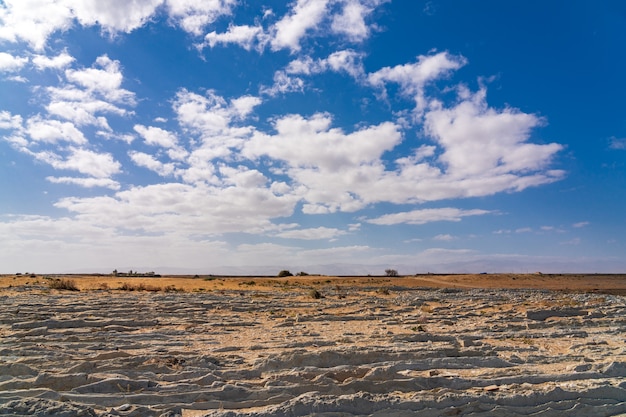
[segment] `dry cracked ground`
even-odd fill
[[[318,285],[318,294],[308,287],[276,284],[268,290],[260,290],[251,282],[240,289],[193,292],[134,292],[113,290],[55,291],[36,285],[17,287],[0,293],[0,415],[115,416],[473,416],[626,416],[626,298],[618,295],[555,292],[543,290],[448,289]]]

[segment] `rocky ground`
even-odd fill
[[[272,281],[262,288],[254,281],[239,281],[236,287],[208,291],[160,292],[99,289],[78,292],[49,290],[42,282],[0,290],[0,415],[113,416],[421,416],[626,416],[626,296],[585,292],[559,292],[536,289],[425,288],[374,284],[353,286],[320,280],[315,287]]]

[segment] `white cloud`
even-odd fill
[[[279,233],[275,235],[282,238],[291,239],[314,240],[331,239],[335,238],[341,235],[345,234],[345,232],[341,230],[334,228],[320,227],[315,228],[302,229],[294,230],[290,230]]]
[[[363,128],[347,135],[341,129],[331,128],[331,117],[327,114],[317,114],[308,119],[298,115],[291,115],[280,118],[273,125],[278,134],[272,135],[256,132],[245,144],[241,155],[253,159],[265,156],[283,161],[286,165],[288,175],[297,186],[301,186],[300,191],[307,202],[303,210],[308,213],[321,213],[338,210],[353,211],[363,207],[365,203],[363,195],[383,169],[380,159],[382,154],[400,143],[401,135],[394,123],[387,123]]]
[[[449,74],[465,65],[467,61],[464,57],[452,55],[447,52],[441,52],[436,54],[417,56],[417,63],[399,65],[392,67],[385,67],[375,72],[368,75],[368,82],[373,86],[381,89],[385,97],[386,93],[385,84],[391,82],[399,84],[401,89],[401,94],[413,98],[416,103],[416,112],[419,116],[428,105],[424,90],[425,85]]]
[[[226,185],[233,185],[237,187],[249,189],[264,187],[268,182],[268,178],[266,177],[259,171],[254,169],[249,169],[243,166],[236,167],[226,166],[220,166],[219,171],[223,178],[223,183]]]
[[[66,0],[65,2],[71,9],[77,20],[84,26],[100,25],[105,30],[112,33],[119,32],[124,32],[128,33],[144,25],[156,11],[156,8],[162,4],[163,0],[135,0],[131,1],[123,0],[109,0],[105,1],[97,0]]]
[[[60,54],[53,57],[42,55],[37,55],[33,56],[32,61],[35,66],[38,70],[51,69],[61,69],[65,68],[74,62],[75,58],[70,55],[65,51]]]
[[[243,119],[247,117],[251,114],[255,107],[261,104],[261,99],[257,97],[253,96],[243,96],[238,98],[231,100],[231,104],[232,108],[240,119]]]
[[[271,96],[271,97],[276,96],[279,94],[284,94],[294,92],[304,92],[304,82],[301,78],[297,77],[292,77],[288,75],[283,71],[280,70],[275,72],[273,78],[274,84],[270,87],[262,87],[260,90],[261,93]]]
[[[373,7],[369,7],[358,0],[345,0],[341,14],[338,14],[333,17],[331,28],[334,33],[343,34],[350,40],[354,42],[361,42],[369,36],[370,30],[365,21],[365,17],[373,11]],[[375,1],[373,5],[377,5],[383,2],[379,1]]]
[[[151,126],[147,127],[139,124],[132,127],[140,136],[144,138],[145,142],[150,145],[154,145],[159,146],[166,148],[172,148],[177,146],[178,140],[175,134],[160,128]]]
[[[29,79],[23,76],[17,75],[13,75],[5,78],[5,80],[15,82],[21,83],[25,83],[29,82]]]
[[[303,56],[291,61],[288,65],[283,72],[290,75],[297,74],[302,74],[307,75],[320,73],[326,70],[325,66],[322,60],[313,60],[309,55]]]
[[[178,92],[174,104],[174,109],[177,115],[177,119],[182,126],[206,137],[222,134],[230,130],[230,125],[233,120],[241,117],[241,112],[242,106],[245,102],[237,102],[237,99],[232,101],[230,106],[223,97],[217,95],[214,91],[209,91],[203,96],[183,89]]]
[[[17,57],[5,52],[0,52],[0,72],[17,72],[27,64],[30,58],[24,57]]]
[[[43,50],[51,33],[60,30],[66,30],[70,28],[72,23],[72,12],[62,1],[40,0],[4,0],[0,5],[0,38],[10,42],[26,41],[34,50]]]
[[[212,23],[221,16],[231,14],[233,6],[238,2],[235,0],[166,0],[167,7],[170,17],[174,20],[186,31],[196,36],[200,36],[204,28],[208,25]]]
[[[121,164],[109,153],[100,153],[85,149],[76,148],[72,148],[70,154],[65,161],[61,161],[52,164],[55,168],[75,170],[81,173],[89,175],[98,178],[107,178],[120,172],[121,168]]]
[[[333,70],[337,72],[346,72],[358,81],[364,76],[364,70],[362,61],[363,57],[363,54],[350,50],[344,50],[332,53],[327,59],[328,66]]]
[[[513,189],[522,189],[531,184],[552,182],[561,177],[559,172],[531,174],[546,168],[555,153],[562,149],[561,145],[553,143],[543,145],[526,143],[530,136],[530,131],[544,122],[539,117],[508,108],[500,111],[488,107],[486,103],[486,91],[482,89],[454,107],[429,110],[425,116],[425,132],[436,141],[444,150],[438,159],[447,166],[447,174],[451,179],[484,178],[485,186],[499,188],[495,183],[504,180]]]
[[[19,115],[13,115],[7,111],[0,111],[0,129],[18,130],[22,128],[22,117]]]
[[[343,50],[332,53],[325,59],[318,59],[314,60],[309,56],[300,57],[290,62],[283,72],[287,74],[294,75],[302,74],[304,75],[319,74],[331,70],[337,72],[344,72],[350,75],[357,80],[361,80],[364,76],[364,72],[362,60],[363,54],[350,50]]]
[[[351,42],[361,42],[369,36],[372,28],[365,21],[366,17],[378,6],[387,0],[297,0],[292,3],[289,12],[276,22],[265,30],[258,22],[253,25],[238,25],[231,23],[226,32],[212,31],[205,35],[204,42],[199,47],[235,44],[249,51],[254,48],[259,52],[263,51],[269,43],[273,51],[288,49],[293,53],[300,51],[302,40],[307,36],[324,36],[330,34],[339,35]],[[262,20],[266,20],[274,16],[272,9],[266,9]],[[196,25],[194,29],[188,30],[196,35],[201,35],[201,25]],[[219,15],[230,14],[229,3],[220,11]],[[209,2],[215,5],[217,1]]]
[[[378,160],[384,151],[388,150],[399,143],[401,136],[396,126],[391,123],[385,123],[367,128],[348,134],[337,128],[331,128],[332,119],[329,114],[318,113],[307,119],[299,115],[288,115],[277,120],[274,124],[277,134],[272,136],[258,132],[246,143],[243,155],[253,158],[264,155],[284,161],[293,167],[315,167],[336,172],[343,168],[371,162]]]
[[[455,237],[449,234],[440,234],[433,237],[433,240],[440,241],[451,241],[456,239]]]
[[[256,43],[259,50],[263,50],[264,46],[267,41],[263,28],[259,26],[239,25],[230,25],[227,32],[219,33],[212,31],[205,36],[205,42],[202,46],[208,45],[212,48],[219,44],[227,45],[230,44],[236,44],[248,51],[250,51]]]
[[[286,48],[291,50],[292,52],[296,52],[300,50],[300,41],[305,35],[307,31],[316,27],[326,15],[328,0],[297,0],[291,12],[274,25],[274,35],[271,41],[272,50],[278,50]]]
[[[71,122],[60,122],[56,120],[46,120],[38,116],[28,119],[27,124],[26,131],[35,142],[56,143],[60,141],[64,141],[79,144],[85,144],[87,141],[82,132],[77,129]]]
[[[116,229],[143,230],[153,233],[169,233],[180,236],[213,235],[230,232],[263,233],[276,229],[268,219],[291,216],[296,200],[291,196],[277,196],[266,188],[248,188],[235,186],[217,187],[203,184],[191,185],[174,183],[149,185],[144,187],[137,186],[130,189],[117,192],[114,196],[106,197],[79,198],[75,197],[61,199],[55,206],[69,210],[83,219],[88,220],[94,224],[104,224]]]
[[[95,60],[95,67],[78,70],[66,70],[65,75],[69,81],[83,87],[88,91],[98,93],[111,101],[119,103],[125,103],[131,105],[135,104],[134,94],[121,88],[123,76],[120,70],[120,61],[112,60],[106,55],[102,55]]]
[[[365,220],[369,223],[381,225],[409,224],[418,225],[440,221],[453,221],[458,222],[464,217],[491,214],[491,211],[477,209],[465,210],[454,208],[439,208],[437,209],[423,209],[406,212],[387,214],[376,218]]]
[[[73,122],[77,125],[95,125],[106,131],[112,131],[104,114],[114,114],[120,116],[125,116],[132,113],[126,107],[132,107],[136,105],[135,94],[121,87],[124,78],[120,68],[120,63],[104,55],[97,58],[93,68],[73,69],[65,70],[65,75],[70,84],[59,87],[46,87],[45,91],[49,98],[49,102],[46,106],[46,110],[51,114]]]
[[[186,135],[191,138],[192,149],[187,160],[190,165],[186,172],[179,172],[183,179],[188,182],[201,181],[214,181],[214,171],[211,161],[218,159],[232,159],[234,153],[240,149],[253,130],[252,126],[239,126],[260,101],[256,98],[251,96],[244,96],[227,102],[223,97],[217,95],[212,91],[207,92],[204,96],[184,90],[177,92],[174,108],[178,121]]]
[[[573,224],[572,227],[577,228],[582,228],[587,226],[591,223],[587,221],[582,221]]]
[[[120,183],[109,178],[78,177],[57,177],[49,176],[45,178],[50,182],[58,184],[68,184],[77,185],[86,188],[90,188],[99,187],[108,188],[114,190],[120,190]]]
[[[154,14],[158,6],[162,4],[164,0],[110,0],[106,1],[94,0],[5,0],[0,6],[0,38],[11,42],[26,41],[34,50],[41,51],[46,46],[48,39],[54,32],[68,30],[73,26],[75,18],[82,25],[87,26],[100,25],[103,30],[112,34],[119,32],[129,32],[145,24]]]
[[[134,151],[130,151],[129,155],[132,161],[138,166],[143,167],[155,172],[161,176],[167,176],[172,175],[175,169],[175,165],[172,163],[163,163],[157,160],[151,155],[142,152]]]

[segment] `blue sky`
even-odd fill
[[[0,0],[0,272],[110,272],[113,268],[184,273],[272,274],[281,269],[332,274],[378,274],[391,267],[404,274],[425,272],[626,272],[626,190],[626,117],[622,100],[626,95],[626,7],[621,1],[480,1],[297,0],[292,2],[173,0]]]

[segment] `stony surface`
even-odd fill
[[[56,292],[36,287],[1,292],[0,302],[0,415],[113,416],[367,416],[528,416],[615,416],[626,413],[626,300],[623,296],[531,290],[366,288],[319,286],[322,299],[314,299],[305,288],[277,286],[274,291],[255,291],[253,286],[237,291],[166,293],[107,291]]]

